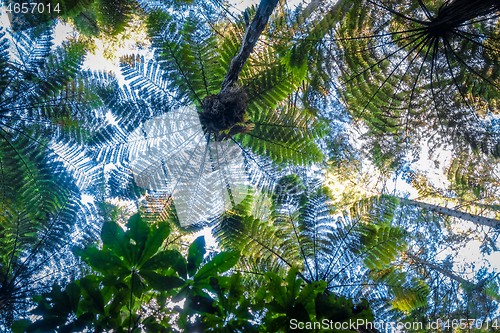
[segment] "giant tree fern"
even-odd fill
[[[33,41],[24,32],[11,35],[10,42],[3,33],[1,45],[2,49],[0,64],[2,75],[0,105],[1,109],[0,132],[0,139],[8,143],[18,141],[40,146],[57,152],[56,156],[75,172],[75,177],[79,178],[87,168],[86,163],[76,151],[78,144],[90,141],[92,136],[105,124],[105,119],[94,111],[100,102],[94,83],[95,79],[88,73],[78,73],[85,54],[85,46],[77,41],[73,41],[54,51],[51,50],[51,35],[53,31],[49,30]],[[16,155],[23,156],[28,147],[11,146]],[[71,158],[71,154],[79,156],[75,159]]]
[[[398,147],[407,150],[417,146],[418,139],[430,140],[433,147],[442,145],[443,137],[455,140],[465,140],[474,148],[499,157],[498,146],[499,134],[494,115],[498,114],[499,88],[499,72],[498,15],[500,8],[497,1],[413,1],[408,3],[370,1],[355,1],[341,24],[330,33],[339,47],[332,55],[341,59],[339,63],[342,77],[342,88],[349,107],[355,117],[364,120],[373,135],[386,142],[386,150]]]
[[[27,145],[25,140],[9,144],[2,142],[2,153],[7,153],[16,147],[30,147],[30,151],[22,156],[14,155],[1,159],[1,167],[0,190],[1,194],[0,245],[0,327],[6,328],[11,320],[22,318],[30,304],[28,300],[28,296],[38,294],[59,280],[64,283],[78,270],[78,266],[68,249],[77,243],[95,239],[95,213],[82,203],[79,189],[75,187],[74,180],[66,171],[62,163],[48,163],[52,157],[47,151],[34,145]]]
[[[246,61],[236,76],[241,81],[241,87],[235,80],[227,82],[233,71],[231,64],[239,61],[240,39],[245,32],[241,22],[229,24],[218,39],[212,32],[203,32],[194,18],[190,17],[183,27],[177,27],[172,18],[157,12],[150,17],[152,34],[162,31],[154,45],[158,48],[160,64],[167,70],[167,76],[173,79],[173,86],[179,86],[180,97],[186,97],[199,108],[200,119],[203,129],[210,140],[218,141],[235,139],[270,157],[277,162],[290,161],[295,164],[307,164],[318,159],[322,155],[312,140],[322,136],[316,115],[296,104],[282,103],[299,86],[298,75],[287,70],[272,47],[259,46],[259,50]]]
[[[70,232],[74,237],[85,228],[91,228],[92,224],[76,223],[92,216],[89,210],[85,211],[88,216],[81,216],[80,189],[93,178],[92,164],[84,158],[81,143],[93,141],[105,119],[94,112],[100,101],[99,94],[107,90],[103,87],[94,85],[95,79],[88,73],[78,73],[85,54],[85,45],[74,40],[57,48],[53,48],[51,40],[52,30],[46,30],[33,40],[23,32],[11,33],[2,31],[1,39],[0,68],[1,75],[0,86],[0,202],[2,213],[0,226],[2,237],[0,252],[1,279],[2,316],[2,324],[24,313],[24,307],[27,296],[49,286],[52,276],[59,274],[58,269],[64,271],[65,259],[69,260],[67,248],[76,238],[68,239]],[[82,240],[88,236],[80,235]]]
[[[285,68],[273,47],[258,45],[259,52],[251,55],[238,73],[239,81],[226,84],[224,76],[236,60],[244,31],[243,22],[224,22],[228,25],[222,34],[216,35],[200,18],[190,14],[184,21],[178,22],[177,17],[155,9],[149,14],[148,22],[156,51],[157,64],[135,57],[125,57],[122,62],[123,73],[130,82],[123,95],[111,105],[118,124],[128,137],[126,142],[120,138],[111,140],[96,153],[99,158],[132,168],[135,184],[146,189],[168,191],[174,195],[177,212],[184,226],[206,220],[239,203],[247,192],[248,183],[246,171],[255,168],[262,169],[255,153],[264,155],[278,163],[307,164],[321,160],[322,152],[314,141],[324,135],[324,126],[318,118],[317,112],[297,101],[299,77]]]
[[[394,308],[405,311],[425,303],[426,290],[424,286],[410,279],[406,281],[405,275],[391,267],[391,262],[397,258],[399,251],[405,248],[404,235],[401,229],[391,226],[395,206],[387,205],[389,203],[374,204],[368,212],[357,218],[351,220],[348,216],[334,218],[323,189],[312,183],[304,183],[295,176],[286,176],[279,181],[280,188],[269,198],[266,206],[245,200],[235,211],[228,213],[214,231],[222,247],[230,249],[237,248],[242,252],[239,268],[250,283],[258,288],[260,277],[263,272],[270,271],[282,274],[294,265],[300,267],[300,277],[307,283],[323,280],[328,283],[326,290],[331,294],[366,298],[375,306]]]

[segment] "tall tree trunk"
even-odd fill
[[[222,84],[221,93],[227,88],[235,84],[243,67],[253,50],[260,36],[267,24],[270,16],[278,3],[278,0],[261,0],[258,9],[254,18],[249,26],[247,26],[240,51],[232,60],[226,76]]]
[[[429,262],[413,254],[406,252],[405,255],[413,261],[428,267],[446,276],[475,291],[496,302],[500,302],[500,296],[495,294],[491,294],[483,292],[484,285],[480,284],[476,284],[467,280],[466,280],[452,272],[441,267],[435,264]]]
[[[496,229],[500,229],[500,220],[495,219],[458,211],[453,209],[431,204],[413,200],[390,195],[381,195],[387,197],[392,197],[397,199],[401,202],[406,204],[415,206],[429,210],[440,214],[449,216],[461,219],[472,222],[476,224],[490,227]]]
[[[401,198],[397,197],[400,201],[407,204],[420,207],[440,214],[449,216],[461,219],[472,222],[476,224],[486,226],[497,229],[500,229],[500,220],[490,218],[463,212],[458,211],[453,209],[435,205],[431,204],[408,199]]]

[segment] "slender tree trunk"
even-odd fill
[[[429,262],[417,256],[407,252],[404,254],[413,261],[428,267],[448,277],[453,280],[454,280],[467,287],[480,293],[486,297],[496,302],[500,302],[500,296],[495,294],[495,295],[488,294],[483,292],[483,285],[473,283],[467,280],[466,280],[452,272],[441,267],[435,264]]]
[[[476,224],[490,227],[496,229],[500,229],[500,220],[495,219],[472,214],[458,211],[453,209],[435,205],[431,204],[403,198],[395,196],[391,196],[396,198],[402,202],[406,204],[420,207],[440,214],[449,216],[461,219],[472,222]]]
[[[500,220],[490,218],[458,211],[456,210],[431,204],[416,201],[408,199],[403,199],[399,198],[404,202],[411,205],[418,206],[437,213],[465,220],[481,225],[486,226],[497,229],[500,229]]]
[[[270,16],[278,3],[278,0],[261,0],[255,16],[251,23],[246,29],[241,48],[239,52],[232,60],[227,74],[222,84],[221,93],[227,88],[235,84],[243,67],[253,50],[260,36],[267,24]]]

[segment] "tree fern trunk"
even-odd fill
[[[226,76],[222,84],[221,93],[227,88],[233,85],[237,82],[240,73],[243,67],[253,50],[261,34],[267,25],[269,18],[277,4],[279,0],[261,0],[255,16],[251,23],[246,29],[241,48],[239,52],[232,60]]]
[[[448,277],[453,280],[458,282],[464,286],[466,286],[471,289],[476,291],[481,294],[490,299],[497,302],[500,302],[500,296],[491,294],[483,291],[483,286],[479,284],[476,284],[464,279],[456,274],[437,265],[429,262],[417,256],[407,252],[404,254],[413,261],[428,267]]]
[[[431,30],[434,35],[442,35],[454,28],[468,21],[481,16],[487,15],[500,9],[500,1],[496,0],[455,0],[446,5],[441,7],[438,13],[437,17],[433,18],[429,25],[430,32]]]

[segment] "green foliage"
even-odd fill
[[[227,188],[231,191],[230,199],[224,198],[224,209],[233,205],[241,188],[229,183],[236,178],[241,184],[246,181],[239,169],[243,162],[249,174],[264,174],[269,181],[275,172],[269,162],[303,165],[322,162],[323,154],[318,142],[327,132],[327,125],[317,110],[301,100],[303,80],[292,70],[286,69],[273,45],[265,46],[260,45],[244,66],[237,85],[248,95],[248,104],[241,119],[231,128],[212,133],[203,125],[197,128],[198,119],[190,113],[187,121],[176,118],[187,106],[201,115],[204,98],[218,94],[232,59],[238,53],[244,28],[242,22],[230,23],[219,33],[219,23],[213,26],[201,15],[195,15],[193,10],[185,19],[181,14],[156,8],[150,11],[146,23],[156,54],[154,60],[148,61],[141,57],[132,55],[121,58],[121,68],[128,85],[121,91],[108,99],[108,105],[118,125],[103,135],[105,142],[92,153],[100,164],[116,163],[116,168],[111,173],[110,193],[120,197],[126,197],[128,193],[136,199],[142,192],[134,182],[133,176],[148,178],[144,175],[130,174],[130,168],[133,163],[145,165],[149,179],[173,176],[171,170],[157,177],[153,173],[160,170],[159,165],[173,154],[182,154],[194,148],[197,152],[186,156],[190,163],[181,165],[179,187],[188,188],[193,195],[191,202],[206,201],[200,197],[206,192],[204,185],[206,173],[204,167],[210,163],[214,166],[216,172],[224,172],[222,188]],[[155,159],[130,158],[135,152],[144,151],[145,145],[156,145],[156,132],[161,130],[166,140],[177,140],[171,150],[159,149]],[[160,181],[161,185],[148,187],[143,181],[140,186],[159,192],[174,183]],[[241,163],[232,161],[240,154],[238,149],[232,149],[230,159],[223,149],[234,144],[241,149]],[[175,139],[189,130],[195,130],[196,138]],[[166,129],[160,126],[160,117],[172,119]],[[209,217],[192,216],[193,223],[201,223]],[[176,202],[180,217],[187,208]],[[145,125],[150,130],[146,136],[139,134]],[[187,170],[191,163],[200,166],[196,171]],[[209,16],[213,14],[206,8],[198,8]],[[192,210],[200,210],[201,204],[193,204]],[[270,158],[264,159],[254,154]],[[214,211],[221,210],[214,206]]]
[[[297,318],[307,321],[322,318],[327,318],[342,322],[359,318],[373,318],[364,300],[359,306],[348,299],[323,296],[327,282],[320,281],[304,285],[304,281],[297,278],[297,271],[293,268],[288,275],[284,287],[280,277],[272,273],[267,274],[268,286],[256,295],[245,292],[240,273],[227,274],[239,260],[239,252],[220,252],[210,260],[204,259],[205,247],[203,237],[198,238],[190,245],[187,262],[179,252],[160,248],[169,234],[169,227],[164,223],[149,225],[137,213],[128,220],[126,232],[116,222],[106,222],[101,231],[102,248],[90,247],[74,251],[92,267],[95,272],[69,284],[63,289],[55,284],[50,292],[32,297],[38,305],[31,313],[42,317],[33,323],[28,320],[19,320],[12,325],[13,332],[77,332],[91,327],[97,332],[112,329],[117,332],[132,331],[143,329],[156,332],[167,332],[176,331],[176,327],[187,330],[200,328],[204,331],[231,332],[242,330],[253,332],[288,332],[290,319]],[[261,326],[254,325],[256,313],[266,313]],[[184,307],[167,307],[167,302],[176,303],[185,299]],[[174,325],[168,319],[177,312],[179,316]]]
[[[97,36],[100,32],[104,32],[108,37],[114,37],[125,30],[125,29],[130,22],[133,14],[137,12],[138,2],[131,0],[57,0],[50,3],[50,8],[47,4],[43,11],[39,9],[32,12],[30,8],[27,13],[13,13],[15,23],[13,27],[15,31],[25,30],[29,31],[34,29],[41,30],[55,24],[57,18],[67,19],[71,18],[79,32],[89,37]],[[15,0],[9,0],[12,5],[16,3],[22,6],[22,2]]]
[[[293,267],[287,274],[284,285],[282,278],[278,275],[270,272],[265,274],[268,281],[267,285],[259,290],[257,294],[257,298],[267,301],[266,305],[269,310],[263,320],[263,324],[266,328],[268,332],[293,332],[295,329],[291,323],[304,322],[320,322],[324,323],[325,319],[329,322],[337,323],[352,322],[359,320],[373,321],[373,317],[368,307],[368,303],[364,299],[360,304],[354,305],[351,299],[343,297],[336,297],[334,294],[328,295],[325,291],[327,284],[325,281],[316,281],[304,285],[304,281],[297,277],[297,270]],[[330,326],[326,327],[322,326],[323,330],[313,330],[307,327],[305,331],[316,332],[344,332],[347,330],[337,330]]]
[[[391,292],[394,296],[394,300],[392,302],[393,307],[398,310],[408,312],[414,309],[427,305],[428,286],[423,282],[415,277],[412,281],[407,281],[406,274],[399,272],[392,268],[382,270],[375,272],[371,272],[373,280],[386,285],[390,288]]]
[[[26,143],[27,138],[12,142],[9,146],[6,141],[0,141],[0,157],[2,174],[0,192],[2,199],[0,223],[0,326],[5,327],[12,320],[22,316],[29,304],[25,300],[28,296],[42,292],[54,282],[66,278],[65,274],[72,274],[74,262],[64,254],[65,248],[71,241],[84,241],[92,237],[93,222],[87,221],[79,216],[79,211],[86,207],[80,203],[80,195],[72,179],[64,170],[61,163],[51,161],[52,156],[44,150]],[[31,147],[30,151],[21,157],[13,151],[17,147]],[[68,241],[66,237],[73,232],[75,239]],[[88,234],[82,235],[78,230],[85,230]]]
[[[90,38],[94,36],[98,36],[100,29],[98,25],[96,11],[92,9],[86,9],[79,14],[74,17],[73,22],[77,30],[86,37]]]
[[[475,149],[498,157],[498,132],[486,114],[498,114],[499,89],[498,80],[500,71],[498,53],[498,43],[491,43],[498,38],[498,16],[490,14],[499,8],[497,3],[485,1],[474,7],[468,2],[415,1],[403,4],[383,0],[379,1],[353,1],[350,9],[341,24],[329,31],[339,44],[335,54],[340,57],[339,67],[341,71],[342,93],[352,114],[368,125],[374,142],[385,141],[383,153],[411,150],[416,156],[419,140],[430,139],[431,150],[443,146],[443,137],[452,142],[466,141]]]
[[[359,252],[365,255],[364,263],[366,267],[372,270],[380,270],[387,266],[397,258],[399,251],[403,251],[407,245],[403,242],[404,236],[404,232],[402,229],[395,227],[391,227],[390,224],[370,224],[361,227],[359,232],[361,236],[360,241],[363,246]]]
[[[97,15],[97,19],[103,29],[108,31],[112,35],[116,35],[124,31],[125,27],[130,22],[131,14],[137,5],[135,1],[129,0],[97,0],[95,5],[98,10]]]
[[[426,0],[405,4],[359,0],[339,2],[321,15],[313,15],[315,8],[293,14],[281,6],[271,20],[265,36],[239,74],[238,85],[249,97],[244,116],[235,126],[246,130],[231,132],[232,128],[215,133],[202,126],[203,161],[214,170],[225,166],[209,145],[232,140],[245,156],[242,166],[260,188],[235,206],[236,187],[222,179],[233,207],[213,230],[226,253],[208,253],[203,236],[191,243],[186,255],[171,246],[172,229],[179,221],[171,195],[146,198],[147,204],[123,226],[117,223],[117,213],[102,203],[101,208],[108,213],[101,231],[102,244],[75,249],[73,253],[87,263],[93,272],[80,278],[71,270],[73,282],[55,280],[50,293],[46,286],[27,289],[48,268],[58,269],[68,261],[78,267],[78,260],[55,251],[74,243],[66,235],[81,232],[78,193],[60,161],[69,164],[81,186],[83,172],[91,169],[93,191],[98,188],[105,197],[138,198],[145,194],[130,174],[127,153],[152,148],[144,132],[145,122],[166,115],[175,115],[180,106],[193,105],[201,113],[204,97],[217,95],[246,30],[242,20],[213,22],[210,5],[191,1],[166,1],[163,9],[150,10],[146,23],[157,54],[152,62],[138,56],[122,56],[121,67],[128,85],[120,91],[112,76],[83,73],[79,70],[89,45],[74,40],[53,51],[50,31],[30,31],[39,38],[35,42],[19,33],[14,58],[9,54],[7,39],[0,36],[0,156],[2,209],[0,227],[0,307],[24,311],[18,301],[31,296],[36,308],[29,313],[41,317],[16,321],[12,326],[13,332],[78,332],[83,330],[129,332],[215,331],[288,332],[292,318],[301,322],[374,320],[368,304],[382,316],[393,310],[427,320],[430,309],[460,287],[441,288],[438,279],[431,279],[425,270],[403,272],[400,254],[407,249],[408,233],[396,226],[398,199],[387,196],[363,199],[345,211],[330,204],[328,191],[317,181],[295,175],[275,178],[284,168],[277,170],[275,164],[305,166],[323,161],[323,152],[318,143],[327,133],[328,125],[319,112],[318,100],[332,90],[339,69],[342,95],[352,115],[368,124],[372,159],[380,169],[394,169],[409,146],[417,154],[416,143],[431,130],[440,134],[430,139],[435,149],[444,134],[467,139],[475,149],[499,155],[495,121],[485,120],[488,113],[498,114],[498,18],[484,14],[485,20],[445,33],[431,26],[450,5]],[[63,10],[59,17],[72,18],[79,31],[90,38],[104,32],[115,39],[141,10],[135,1],[57,0]],[[459,156],[450,167],[449,178],[460,200],[482,200],[496,192],[485,163],[468,156]],[[477,290],[465,290],[468,306],[443,307],[458,317],[477,304],[490,310],[485,301],[474,299]],[[114,164],[113,171],[95,172],[83,153],[104,165]],[[485,280],[480,291],[491,297],[498,297],[498,286]],[[474,206],[497,211],[493,197]],[[204,13],[169,10],[192,4]],[[149,167],[164,169],[167,153]],[[57,154],[48,149],[55,141],[66,152]],[[187,140],[174,149],[184,152],[193,147]],[[104,120],[109,109],[117,125]],[[129,140],[133,131],[146,140]],[[95,212],[85,212],[89,219],[95,224]],[[89,153],[76,145],[81,143],[88,143]],[[50,23],[48,16],[33,22]],[[429,187],[420,189],[431,197]],[[252,18],[254,8],[244,12]],[[205,190],[201,184],[194,192]],[[157,207],[148,204],[157,199]]]
[[[65,44],[61,47],[51,52],[50,30],[36,40],[30,40],[27,35],[20,33],[18,45],[13,59],[21,59],[23,65],[9,59],[5,51],[8,45],[6,39],[2,39],[4,84],[1,88],[3,93],[0,101],[3,105],[2,112],[4,116],[1,124],[3,133],[2,137],[7,140],[11,137],[21,136],[29,138],[33,142],[49,137],[72,143],[87,141],[92,132],[100,127],[100,119],[94,116],[92,110],[100,104],[100,100],[95,80],[89,73],[79,72],[85,55],[85,45],[75,40]]]
[[[165,77],[170,80],[168,87],[174,91],[178,91],[178,99],[186,98],[200,106],[202,100],[205,96],[217,93],[220,89],[225,73],[222,66],[218,65],[217,41],[213,35],[202,30],[200,19],[193,16],[188,17],[185,23],[177,22],[174,17],[160,10],[151,12],[146,22],[151,36],[155,41],[154,45],[159,49],[157,60],[165,72]]]
[[[26,297],[46,290],[48,280],[52,282],[66,279],[76,271],[77,264],[71,255],[64,254],[68,245],[91,239],[96,221],[87,220],[92,214],[92,207],[81,203],[79,186],[84,185],[88,179],[84,173],[92,163],[85,161],[81,149],[76,145],[87,140],[93,130],[99,127],[99,119],[92,114],[93,108],[98,106],[100,100],[89,73],[78,73],[85,54],[85,46],[75,40],[53,50],[51,40],[51,31],[45,31],[33,40],[24,32],[18,32],[15,40],[9,42],[3,31],[0,37],[0,88],[1,92],[0,151],[0,192],[2,196],[0,226],[1,243],[0,252],[0,295],[2,308],[0,319],[2,326],[21,315],[27,306]],[[8,52],[9,43],[14,43],[13,51]],[[73,232],[74,240],[65,238]],[[67,173],[68,169],[74,171],[71,176]],[[88,216],[80,215],[83,210]]]
[[[87,10],[91,7],[94,1],[92,0],[58,0],[53,3],[53,6],[59,5],[60,12],[55,14],[62,17],[74,17]]]
[[[302,81],[293,71],[287,71],[273,47],[266,47],[252,55],[239,74],[241,86],[248,96],[245,125],[250,125],[252,130],[248,133],[237,135],[233,138],[256,153],[266,155],[276,162],[289,162],[302,165],[322,161],[322,152],[314,141],[325,135],[325,125],[315,112],[295,103],[291,103],[292,94]],[[206,96],[217,94],[220,90],[222,82],[232,60],[239,51],[243,29],[242,24],[230,24],[219,38],[204,27],[201,19],[191,16],[181,25],[170,14],[157,10],[151,13],[147,21],[151,37],[155,37],[154,44],[158,49],[157,58],[165,73],[169,87],[178,92],[177,99],[182,100],[187,99],[198,107]]]
[[[237,249],[241,251],[242,257],[237,267],[248,274],[243,276],[249,287],[258,291],[266,288],[266,272],[285,276],[293,266],[297,268],[301,279],[310,284],[320,281],[326,281],[326,291],[337,296],[348,295],[357,299],[365,298],[382,313],[391,309],[406,311],[422,305],[426,300],[425,286],[410,278],[406,281],[406,274],[395,269],[400,253],[406,249],[406,233],[400,228],[391,225],[395,218],[395,210],[399,204],[393,198],[371,199],[359,204],[350,214],[334,218],[332,214],[333,210],[327,203],[328,191],[315,181],[305,182],[295,175],[282,177],[277,183],[277,188],[270,196],[271,202],[268,209],[261,210],[258,216],[254,216],[252,205],[258,205],[250,200],[245,201],[233,212],[226,214],[220,225],[215,227],[213,231],[222,247],[226,249]],[[393,270],[397,276],[387,276],[387,272]]]

